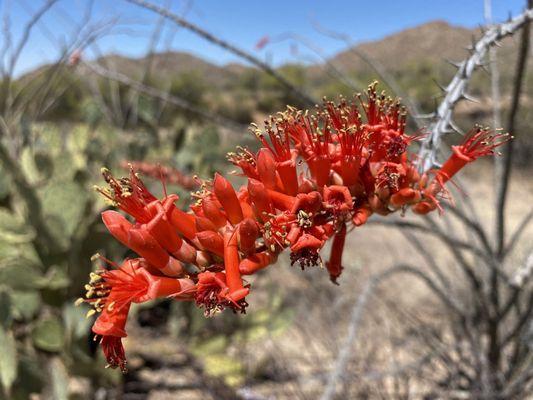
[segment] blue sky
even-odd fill
[[[172,10],[179,14],[185,13],[187,18],[205,29],[276,65],[291,61],[310,61],[318,57],[304,45],[287,39],[288,34],[295,34],[311,42],[324,56],[330,56],[344,49],[344,43],[326,36],[316,30],[315,22],[326,28],[349,35],[354,42],[375,40],[403,29],[438,19],[457,25],[475,27],[483,23],[483,0],[375,0],[371,1],[347,0],[330,1],[274,0],[267,1],[239,0],[151,0],[158,4],[171,4]],[[92,23],[113,22],[114,26],[92,49],[86,52],[86,56],[94,55],[96,51],[118,53],[130,56],[142,56],[146,51],[153,31],[159,17],[155,14],[121,0],[95,0],[92,12]],[[52,61],[58,54],[60,43],[67,43],[79,31],[75,21],[81,21],[89,0],[60,0],[33,29],[27,46],[23,52],[16,67],[17,73],[21,73],[46,62]],[[190,52],[221,65],[238,60],[234,56],[194,35],[167,22],[164,26],[158,50],[177,50]],[[14,44],[20,39],[22,28],[29,18],[30,13],[42,6],[44,0],[0,0],[2,13],[9,15]],[[505,20],[510,12],[514,15],[521,11],[525,2],[517,0],[492,0],[493,16],[496,21]],[[267,34],[273,41],[261,51],[255,50],[255,44]]]

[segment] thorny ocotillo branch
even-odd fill
[[[440,146],[442,137],[447,134],[456,130],[452,117],[453,111],[456,104],[461,100],[470,98],[467,92],[468,83],[475,70],[483,64],[487,52],[490,47],[495,45],[504,38],[513,34],[520,29],[529,21],[533,18],[533,9],[528,9],[521,14],[500,25],[496,25],[486,31],[482,37],[469,49],[471,53],[468,58],[457,64],[458,70],[449,85],[444,88],[445,95],[443,99],[435,112],[435,119],[429,127],[429,134],[422,144],[419,154],[420,160],[419,169],[426,171],[437,165],[436,154]]]
[[[124,0],[126,1],[152,11],[161,15],[173,22],[198,35],[208,41],[234,54],[261,69],[274,78],[288,91],[296,95],[311,107],[318,103],[317,101],[290,82],[273,68],[265,62],[232,44],[215,36],[211,33],[203,29],[181,17],[173,13],[167,9],[143,0]]]

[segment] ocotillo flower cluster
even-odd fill
[[[91,303],[99,314],[92,331],[99,337],[109,366],[125,369],[125,356],[121,339],[126,336],[125,325],[130,305],[162,297],[195,302],[208,316],[227,308],[244,313],[250,288],[245,278],[276,262],[278,255],[286,249],[290,252],[291,265],[297,264],[303,269],[323,264],[320,252],[328,239],[333,238],[331,254],[325,265],[332,281],[336,283],[343,269],[342,254],[347,231],[365,224],[372,214],[384,215],[409,209],[421,215],[440,208],[440,201],[448,196],[445,185],[461,168],[481,156],[493,154],[495,148],[508,140],[509,136],[477,127],[467,134],[462,144],[453,147],[453,153],[440,169],[419,173],[416,158],[408,152],[409,145],[423,136],[406,134],[406,112],[399,102],[377,92],[373,83],[364,96],[357,96],[350,103],[342,98],[338,104],[327,101],[312,114],[291,108],[270,118],[261,131],[255,124],[251,127],[261,146],[257,152],[242,148],[228,155],[228,160],[240,169],[246,183],[237,191],[224,176],[217,173],[212,180],[202,182],[201,189],[193,194],[196,201],[187,212],[176,207],[177,195],[166,193],[160,200],[150,192],[132,168],[129,177],[116,179],[105,169],[104,175],[109,187],[99,191],[117,207],[130,216],[131,220],[115,210],[102,213],[104,223],[112,235],[139,256],[117,265],[106,259],[104,268],[91,274],[85,299],[79,301]]]

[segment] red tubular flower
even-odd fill
[[[252,179],[259,179],[257,168],[257,160],[255,155],[247,149],[239,146],[237,148],[238,151],[235,153],[230,151],[227,155],[227,159],[233,164],[241,168],[245,176]]]
[[[342,256],[344,248],[346,233],[346,225],[347,224],[343,223],[339,231],[335,234],[332,245],[331,250],[330,260],[326,263],[326,267],[330,275],[330,278],[332,282],[337,284],[337,279],[341,274],[343,269],[342,262]]]
[[[363,156],[363,150],[368,144],[369,133],[364,130],[359,111],[355,104],[348,104],[343,98],[337,107],[333,102],[326,102],[326,108],[327,112],[337,133],[336,138],[338,142],[338,161],[336,169],[342,178],[344,186],[350,187],[356,184],[359,179],[359,173]]]
[[[298,262],[303,271],[306,267],[317,266],[321,262],[320,257],[318,252],[322,247],[324,243],[323,241],[310,234],[305,233],[299,237],[299,238],[291,247],[291,253],[290,257],[291,261],[291,266]]]
[[[257,158],[257,169],[260,181],[269,189],[276,190],[278,185],[278,180],[276,172],[276,162],[272,153],[269,149],[263,148],[259,150]]]
[[[126,357],[124,348],[122,342],[122,338],[127,337],[127,333],[125,331],[125,326],[130,306],[130,303],[119,311],[111,314],[106,311],[105,310],[95,322],[92,329],[93,333],[101,336],[100,344],[108,365],[110,368],[119,368],[123,372],[127,372],[126,363]]]
[[[122,243],[146,259],[153,266],[172,276],[180,276],[183,272],[183,268],[180,262],[169,255],[152,235],[148,231],[144,226],[135,226],[128,221],[120,214],[114,211],[106,211],[102,213],[102,218],[110,233]]]
[[[393,194],[390,199],[391,205],[398,207],[408,204],[418,203],[421,199],[421,195],[420,191],[408,187],[406,188],[400,189],[397,193]]]
[[[128,247],[128,234],[129,230],[133,228],[133,224],[132,224],[123,216],[119,213],[111,210],[107,210],[102,213],[102,219],[105,225],[112,235],[123,244]]]
[[[272,254],[278,252],[285,248],[291,244],[287,238],[289,226],[295,223],[296,219],[294,215],[288,212],[283,212],[272,217],[263,224],[263,237],[266,246]]]
[[[166,212],[163,207],[158,201],[155,205],[157,212],[150,222],[141,226],[141,228],[146,229],[157,241],[164,249],[171,253],[175,253],[181,248],[183,241],[181,237],[176,232],[175,228],[169,223]]]
[[[243,215],[239,200],[235,191],[231,185],[229,181],[222,176],[216,172],[213,183],[214,193],[218,200],[222,205],[227,215],[228,220],[234,225],[238,224],[243,219]]]
[[[227,284],[229,289],[229,296],[234,302],[238,302],[243,299],[248,294],[249,289],[243,287],[242,279],[239,270],[239,255],[238,250],[237,235],[235,230],[227,228],[224,234],[224,264],[226,275]]]
[[[198,281],[195,296],[195,301],[197,305],[204,308],[204,313],[206,316],[210,316],[217,312],[224,310],[226,308],[230,308],[237,312],[245,313],[245,311],[247,304],[244,298],[237,300],[233,299],[229,294],[230,290],[226,282],[227,276],[221,272],[216,272],[207,271],[198,274]]]
[[[196,233],[195,228],[194,216],[190,214],[184,212],[175,206],[175,202],[179,200],[179,196],[175,195],[167,195],[161,202],[166,213],[167,219],[170,224],[182,235],[188,239],[192,239]]]
[[[274,212],[273,207],[264,184],[254,179],[250,179],[248,182],[248,191],[251,201],[255,208],[256,215],[259,220],[264,221],[269,218],[268,216]]]
[[[215,231],[218,229],[215,225],[210,219],[199,216],[195,216],[196,226],[196,230],[197,232],[208,231]]]
[[[176,207],[177,195],[166,195],[159,200],[149,191],[131,167],[129,177],[116,180],[106,169],[102,172],[110,188],[98,190],[116,206],[135,218],[133,223],[117,212],[105,211],[101,217],[112,235],[144,258],[126,261],[116,270],[92,274],[86,300],[102,312],[94,326],[94,332],[102,336],[101,342],[109,365],[125,369],[125,356],[121,341],[130,304],[164,296],[194,301],[209,315],[227,308],[244,313],[249,288],[241,276],[253,274],[274,263],[281,252],[290,247],[291,266],[298,262],[302,269],[321,264],[320,251],[328,239],[333,238],[330,259],[325,265],[334,284],[343,270],[342,257],[348,228],[362,226],[374,212],[384,216],[408,208],[421,215],[442,208],[438,202],[448,197],[444,185],[464,166],[481,156],[494,154],[495,148],[509,140],[509,136],[477,128],[470,132],[461,145],[453,147],[453,154],[438,171],[418,172],[418,160],[406,150],[411,143],[422,136],[406,136],[406,113],[400,103],[376,91],[376,84],[371,84],[364,98],[358,96],[354,101],[327,102],[313,115],[289,107],[266,122],[264,134],[253,124],[252,129],[263,146],[256,154],[242,148],[227,158],[242,170],[242,175],[248,181],[237,192],[226,178],[217,173],[212,181],[201,181],[200,191],[191,194],[197,200],[185,212]]]
[[[275,262],[276,258],[269,252],[266,251],[262,252],[253,254],[247,258],[244,258],[241,262],[239,266],[240,273],[244,275],[250,275],[262,269]]]
[[[319,192],[315,191],[308,193],[301,193],[296,196],[296,200],[291,209],[292,214],[298,214],[299,211],[303,211],[309,215],[314,215],[318,213],[322,208],[322,197]]]
[[[223,227],[227,223],[227,219],[225,215],[221,210],[222,206],[219,201],[212,196],[209,196],[202,199],[202,208],[205,216],[215,225],[217,229]]]
[[[198,232],[196,236],[200,244],[207,250],[215,254],[220,257],[224,257],[224,240],[222,236],[217,232],[206,230],[207,231]]]
[[[457,146],[452,146],[453,153],[440,169],[437,173],[437,177],[441,185],[450,179],[467,164],[474,161],[478,158],[483,156],[495,154],[495,148],[505,143],[511,139],[510,134],[496,133],[478,126],[466,134],[462,144]]]
[[[167,275],[177,277],[183,275],[183,266],[181,262],[170,256],[146,230],[134,228],[128,232],[128,247],[147,260],[152,265],[160,270]]]
[[[96,335],[102,336],[101,343],[108,365],[114,368],[119,367],[125,372],[126,360],[124,349],[121,342],[122,338],[127,336],[125,329],[127,317],[131,303],[140,303],[160,297],[176,296],[183,298],[191,297],[194,284],[190,279],[175,279],[152,275],[143,265],[145,260],[139,259],[131,259],[125,261],[118,269],[109,271],[103,270],[91,274],[90,284],[86,285],[87,290],[86,298],[80,300],[94,306],[94,312],[101,312],[92,329]]]
[[[338,171],[343,180],[343,185],[350,187],[359,182],[359,173],[361,164],[363,148],[365,142],[366,134],[362,131],[357,131],[353,132],[350,130],[338,133],[340,145],[340,158]]]
[[[239,224],[238,229],[238,237],[239,249],[246,255],[251,253],[255,251],[255,242],[259,235],[259,230],[256,222],[250,218],[246,218]]]
[[[283,211],[292,209],[296,200],[294,197],[276,191],[268,190],[267,191],[268,196],[272,202],[272,203],[275,208]]]
[[[316,185],[320,188],[328,184],[331,172],[331,156],[330,152],[331,138],[331,133],[328,125],[328,121],[323,119],[312,119],[308,116],[297,112],[296,115],[285,115],[284,127],[301,147],[303,155],[309,167],[311,174],[316,182]],[[319,127],[321,121],[323,126]]]
[[[180,171],[174,168],[162,166],[160,164],[143,161],[123,161],[119,164],[122,168],[133,169],[143,175],[156,179],[161,180],[166,183],[176,185],[188,190],[194,189],[198,184],[194,177],[187,175]]]
[[[170,223],[185,237],[188,239],[193,239],[196,232],[194,215],[188,214],[171,204],[171,207],[168,207],[169,219]]]
[[[349,190],[346,186],[333,185],[328,187],[324,187],[323,194],[324,192],[324,200],[326,207],[330,208],[335,216],[337,216],[348,213],[352,209],[353,205],[352,195]]]
[[[289,133],[285,130],[280,128],[275,120],[271,116],[271,120],[265,123],[265,127],[269,137],[270,143],[266,140],[264,135],[258,130],[254,131],[257,137],[263,145],[265,149],[269,150],[275,161],[275,166],[280,178],[286,193],[290,195],[295,195],[298,190],[298,185],[297,172],[295,158],[296,154],[291,151]]]
[[[150,192],[131,167],[129,177],[116,180],[106,168],[102,168],[102,174],[105,180],[109,184],[109,189],[95,188],[114,204],[127,213],[132,216],[138,221],[142,223],[148,222],[152,216],[146,207],[150,203],[157,200],[155,196]]]
[[[369,217],[372,213],[373,212],[369,206],[361,206],[363,207],[356,208],[352,221],[353,222],[355,226],[360,226],[364,224],[365,224]]]

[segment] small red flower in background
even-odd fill
[[[255,49],[258,50],[260,50],[264,48],[270,41],[270,37],[268,35],[264,35],[266,36],[261,37],[255,45]]]
[[[320,251],[329,239],[333,238],[330,259],[324,264],[332,281],[336,284],[343,270],[342,257],[347,231],[363,225],[373,213],[384,215],[409,209],[422,215],[441,208],[439,202],[448,196],[444,185],[462,168],[481,156],[494,154],[494,149],[509,140],[509,136],[478,127],[471,131],[439,170],[420,173],[407,147],[421,135],[408,136],[405,132],[406,114],[400,103],[376,92],[376,84],[371,84],[364,98],[358,95],[352,103],[342,99],[340,103],[326,102],[313,114],[290,108],[267,120],[264,131],[251,125],[261,147],[257,152],[242,148],[228,155],[228,160],[241,169],[246,184],[236,191],[228,179],[217,173],[212,181],[203,181],[199,191],[191,195],[198,200],[186,212],[176,207],[177,195],[171,194],[158,199],[148,190],[132,167],[128,178],[116,179],[104,168],[103,175],[110,188],[98,190],[115,206],[131,216],[132,222],[116,211],[105,211],[102,215],[104,223],[113,236],[140,256],[110,270],[106,269],[92,274],[84,301],[93,305],[100,314],[93,327],[93,332],[100,336],[104,353],[110,366],[125,369],[126,361],[121,339],[126,336],[125,325],[130,304],[162,297],[195,302],[208,316],[228,308],[244,314],[250,287],[244,276],[253,274],[275,263],[279,254],[288,248],[292,265],[298,263],[302,269],[322,264]]]
[[[144,176],[146,176],[161,180],[167,184],[176,185],[188,190],[192,190],[198,188],[198,181],[192,176],[186,174],[177,169],[159,165],[159,164],[142,161],[122,161],[119,165],[123,168],[128,169],[132,168],[136,171]]]

